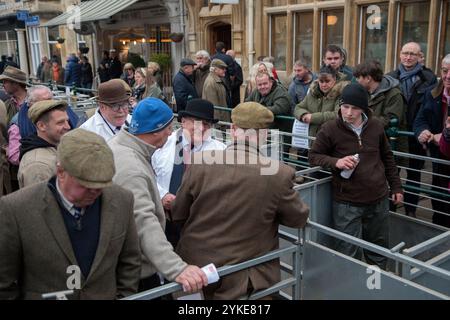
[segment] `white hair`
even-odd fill
[[[450,54],[448,54],[443,58],[442,63],[443,64],[450,64]]]
[[[196,53],[196,57],[202,57],[206,58],[210,60],[210,54],[205,50],[201,50]]]
[[[36,85],[29,88],[28,87],[27,94],[27,100],[29,104],[32,104],[36,102],[41,100],[41,96],[45,94],[46,92],[51,98],[52,99],[53,98],[53,94],[51,90],[47,86],[41,85]]]

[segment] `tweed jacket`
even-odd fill
[[[185,221],[176,251],[187,263],[203,266],[213,262],[217,267],[233,264],[261,256],[279,247],[278,230],[279,224],[301,229],[305,224],[310,211],[293,188],[295,173],[293,169],[277,161],[262,157],[254,147],[242,144],[232,144],[224,150],[206,151],[194,155],[193,163],[200,161],[197,157],[203,157],[204,164],[192,164],[185,174],[172,211],[174,221]],[[256,290],[267,288],[280,280],[279,263],[277,259],[269,262],[222,278],[218,288],[214,286],[205,288],[205,297],[209,299],[234,299],[246,294],[249,286]],[[234,164],[214,164],[214,159],[235,159]],[[270,174],[265,175],[260,173],[269,173],[268,168],[279,168]]]
[[[45,181],[0,198],[0,299],[42,299],[41,294],[59,291],[68,290],[68,283],[72,283],[69,278],[74,274],[70,272],[69,266],[78,265],[60,209],[54,195]],[[133,198],[131,193],[117,186],[104,188],[101,198],[101,220],[99,240],[95,257],[89,274],[86,279],[80,272],[80,289],[75,289],[74,295],[67,296],[71,299],[115,299],[135,293],[138,287],[140,267],[139,245],[133,215]]]

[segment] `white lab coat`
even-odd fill
[[[93,132],[101,136],[107,141],[111,139],[112,137],[120,131],[118,130],[113,130],[115,131],[114,135],[111,129],[111,128],[115,129],[113,126],[109,127],[108,125],[99,113],[97,108],[95,112],[95,114],[86,121],[80,126],[80,128]],[[130,123],[131,121],[131,117],[129,114],[127,117],[127,122]]]
[[[172,133],[163,147],[155,151],[152,157],[152,166],[155,172],[159,192],[161,199],[169,192],[170,183],[174,164],[177,138],[178,132],[183,129],[181,128]],[[209,150],[224,150],[227,146],[220,141],[210,138],[208,140],[204,141],[202,145],[194,147],[193,152],[199,152]]]

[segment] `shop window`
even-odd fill
[[[335,10],[322,11],[322,50],[329,45],[337,45],[341,47],[343,46],[343,37],[344,15],[344,9],[337,9]]]
[[[17,36],[15,31],[9,30],[11,31],[0,31],[0,51],[3,55],[12,56],[15,61],[17,61],[18,56],[17,41]]]
[[[422,52],[426,53],[427,51],[428,32],[429,22],[429,1],[424,1],[420,2],[412,2],[410,3],[406,2],[401,4],[400,9],[400,18],[399,35],[398,52],[405,43],[413,41],[419,43],[421,46]]]
[[[37,69],[38,67],[41,62],[40,41],[39,27],[28,27],[28,33],[30,41],[30,46],[32,62],[32,73],[36,75]]]
[[[270,30],[271,34],[270,51],[275,60],[274,64],[277,69],[282,70],[286,70],[286,54],[287,32],[287,15],[272,15],[271,18]]]
[[[378,60],[383,67],[385,65],[386,57],[387,30],[388,18],[388,3],[378,3],[366,6],[362,6],[360,10],[360,25],[361,45],[359,53],[359,63],[368,60]]]
[[[313,12],[302,12],[296,14],[295,17],[295,60],[301,60],[307,63],[311,68],[312,64],[313,32]]]

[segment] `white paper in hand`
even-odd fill
[[[218,281],[219,280],[219,276],[216,268],[214,264],[210,264],[202,268],[202,270],[206,275],[208,280],[208,284],[214,283]]]

